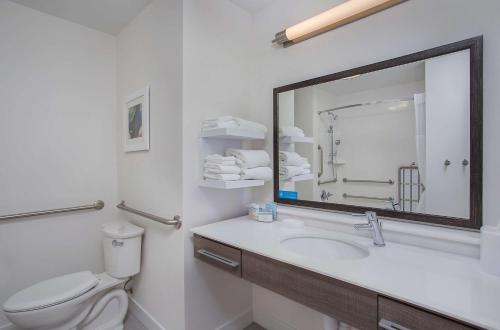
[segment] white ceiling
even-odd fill
[[[350,79],[345,80],[341,79],[319,85],[318,87],[335,95],[341,95],[359,92],[361,91],[408,83],[425,80],[425,68],[424,61],[420,61],[369,73]]]
[[[254,14],[262,9],[268,5],[275,0],[229,0],[238,6],[252,14]]]
[[[116,35],[153,0],[10,0],[17,3],[40,11],[61,18],[110,34]]]

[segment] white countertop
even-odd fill
[[[241,217],[190,229],[193,233],[251,252],[287,263],[365,288],[478,326],[490,329],[500,329],[500,278],[484,273],[480,269],[478,259],[423,248],[388,242],[385,247],[374,247],[371,239],[319,228],[307,226],[299,228],[292,228],[280,222],[268,223],[261,223],[245,217]],[[305,257],[286,250],[280,243],[285,238],[306,235],[344,239],[352,241],[369,249],[370,255],[364,259],[352,260],[338,260],[328,263],[318,259]]]

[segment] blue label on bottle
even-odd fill
[[[298,198],[298,193],[295,191],[286,191],[280,190],[279,193],[279,198],[282,199],[297,200]]]

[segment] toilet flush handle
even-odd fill
[[[112,242],[112,246],[115,247],[122,247],[124,243],[125,242],[121,241],[113,240]]]

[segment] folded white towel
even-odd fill
[[[304,170],[302,167],[298,166],[280,166],[279,173],[281,181],[282,180],[286,180],[291,178],[292,177],[297,176],[302,174]]]
[[[310,174],[312,170],[298,166],[280,166],[279,173],[281,181],[282,180],[287,180],[293,177],[301,175]]]
[[[242,173],[241,178],[245,180],[251,180],[249,179],[260,180],[269,181],[272,179],[273,175],[272,169],[269,167],[257,167],[253,168],[247,169],[242,169]]]
[[[232,149],[226,149],[226,155],[236,157],[236,164],[243,168],[247,168],[264,167],[270,165],[270,158],[266,151],[262,150],[254,150]]]
[[[204,176],[205,179],[209,179],[223,181],[233,181],[238,180],[242,177],[240,175],[236,174],[217,174],[205,173]]]
[[[231,161],[231,160],[235,161],[236,159],[235,157],[229,156],[223,156],[219,154],[212,154],[207,156],[206,155],[205,160],[206,162],[213,161]]]
[[[280,127],[279,129],[279,132],[280,136],[302,137],[306,136],[305,135],[302,129],[292,126],[288,126],[284,127]]]
[[[296,152],[284,151],[280,151],[279,154],[279,158],[280,162],[282,165],[291,166],[300,166],[308,162],[301,156],[297,153]]]
[[[220,161],[212,161],[206,162],[203,164],[208,165],[220,165],[229,166],[233,166],[237,165],[235,160],[226,160],[228,161],[222,160]]]
[[[312,166],[308,163],[303,163],[305,164],[299,165],[304,169],[310,169],[311,167]]]
[[[242,169],[238,166],[234,165],[226,165],[214,164],[206,163],[204,167],[204,169],[205,173],[216,174],[240,174]]]
[[[202,129],[209,129],[220,128],[235,127],[246,128],[264,132],[267,133],[267,128],[265,125],[233,116],[222,116],[214,119],[210,119],[203,121],[202,125]]]

